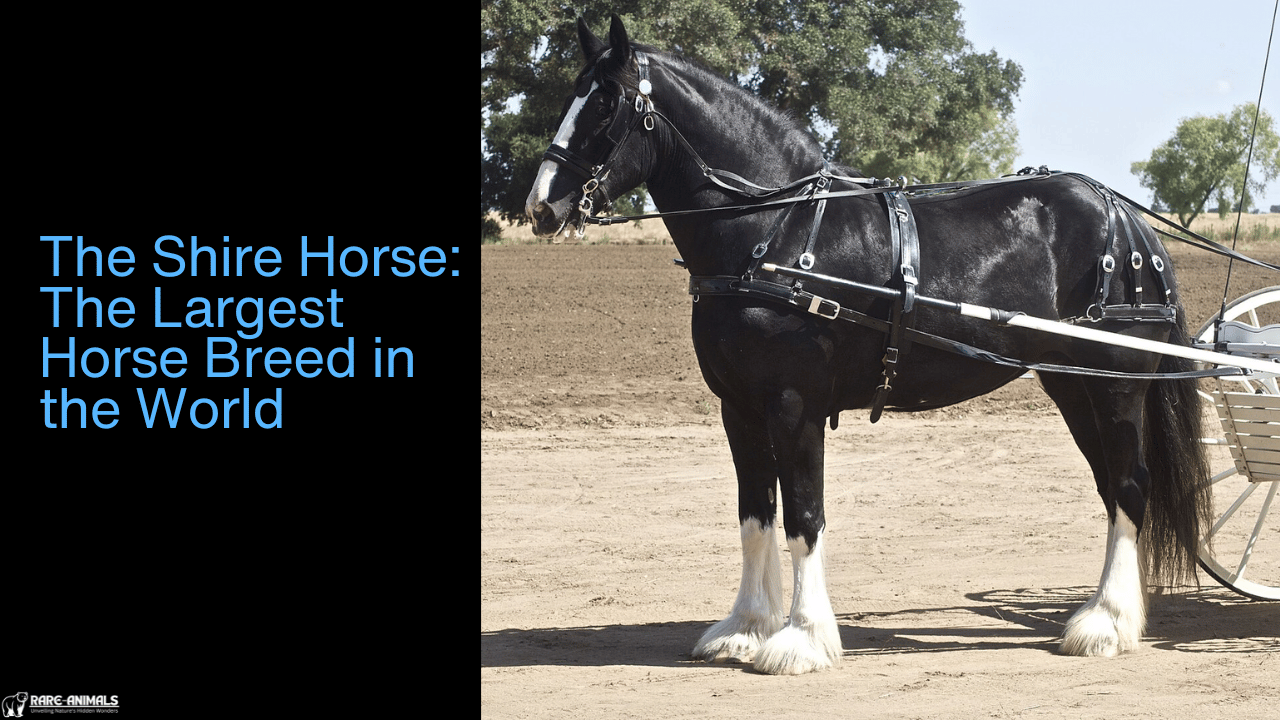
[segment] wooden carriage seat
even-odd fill
[[[1234,383],[1220,381],[1217,388],[1211,393],[1234,461],[1238,472],[1255,482],[1280,480],[1280,396],[1274,392],[1274,384],[1260,388],[1258,392],[1233,391],[1229,389]],[[1226,353],[1280,359],[1280,323],[1258,328],[1232,321],[1222,323],[1218,340],[1226,342]]]

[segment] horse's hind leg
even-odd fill
[[[757,671],[773,674],[800,674],[829,667],[841,660],[842,650],[837,624],[826,589],[823,552],[824,515],[823,502],[823,417],[814,417],[797,392],[788,389],[770,410],[768,428],[782,492],[784,523],[793,566],[793,599],[787,624],[761,647],[753,665]]]
[[[1138,648],[1146,620],[1145,563],[1139,548],[1139,532],[1142,526],[1149,483],[1148,472],[1142,460],[1143,400],[1148,383],[1139,381],[1104,381],[1046,374],[1041,378],[1047,392],[1055,400],[1077,444],[1089,462],[1107,511],[1109,527],[1105,562],[1097,592],[1069,619],[1063,632],[1062,653],[1086,656],[1111,656]]]
[[[1146,620],[1146,601],[1144,566],[1138,544],[1138,527],[1120,507],[1109,518],[1107,553],[1099,586],[1096,594],[1067,621],[1060,650],[1065,654],[1085,656],[1110,656],[1138,649]]]
[[[722,417],[737,471],[739,490],[739,511],[743,564],[742,575],[737,597],[729,616],[709,628],[697,643],[692,654],[695,659],[719,661],[734,659],[750,663],[766,639],[778,631],[783,625],[783,606],[779,558],[775,531],[777,471],[769,441],[764,428],[741,417],[729,402],[722,402]]]

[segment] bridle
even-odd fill
[[[649,61],[645,53],[637,51],[633,54],[639,70],[638,90],[633,99],[628,99],[625,91],[619,96],[616,109],[604,135],[608,145],[602,158],[594,164],[570,150],[553,143],[543,154],[543,159],[555,162],[585,179],[577,209],[583,220],[591,218],[594,211],[592,197],[609,174],[609,166],[631,133],[641,125],[647,131],[652,131],[655,126],[654,116],[658,114],[649,95],[652,91],[652,84],[649,78]],[[595,71],[594,66],[580,81],[575,96],[584,97],[589,94]],[[578,222],[579,234],[583,231],[586,222]],[[607,49],[601,60],[611,51]]]

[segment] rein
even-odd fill
[[[1050,170],[1045,166],[1035,169],[1027,167],[1015,174],[992,179],[926,184],[907,185],[904,178],[899,178],[896,189],[890,179],[857,178],[830,173],[826,163],[817,172],[777,187],[761,186],[729,171],[713,168],[703,159],[671,120],[655,108],[651,97],[650,63],[646,52],[634,51],[639,79],[637,93],[629,99],[622,93],[606,134],[611,146],[599,163],[592,164],[566,148],[553,144],[544,152],[543,159],[554,161],[586,179],[578,206],[580,236],[587,224],[608,225],[633,221],[716,212],[757,211],[812,201],[820,191],[824,200],[902,192],[908,197],[921,194],[942,194],[990,185],[1069,174],[1084,180],[1110,202],[1111,196],[1182,234],[1174,234],[1153,226],[1157,233],[1225,257],[1280,272],[1280,266],[1256,260],[1198,234],[1083,175]],[[625,216],[595,216],[592,197],[609,173],[608,167],[631,133],[642,124],[647,132],[656,128],[655,117],[662,120],[709,181],[731,194],[744,198],[746,202],[715,207]],[[859,186],[849,190],[831,190],[830,185],[837,181]],[[594,69],[580,81],[578,94],[588,89]],[[787,197],[777,197],[796,190],[801,192]]]
[[[824,200],[902,192],[907,196],[942,194],[986,186],[1068,174],[1082,179],[1107,199],[1109,195],[1182,234],[1177,235],[1153,226],[1157,233],[1222,256],[1280,272],[1280,266],[1256,260],[1198,234],[1083,175],[1050,170],[1045,166],[1035,169],[1027,167],[1014,174],[991,179],[908,185],[905,178],[899,178],[896,187],[890,179],[852,177],[831,173],[826,163],[816,172],[776,187],[761,186],[735,173],[710,167],[670,119],[656,109],[650,96],[653,89],[649,71],[650,63],[646,53],[635,51],[639,75],[638,92],[630,99],[622,93],[606,134],[611,146],[599,163],[592,164],[566,148],[553,144],[544,152],[543,159],[554,161],[586,179],[578,206],[580,235],[586,223],[605,226],[633,221],[719,212],[762,211],[814,200],[820,191]],[[715,207],[624,216],[595,216],[592,197],[609,173],[608,166],[634,130],[642,125],[647,132],[656,129],[655,118],[663,121],[709,181],[728,193],[744,198],[745,202]],[[836,181],[857,185],[853,189],[831,190],[830,186]],[[588,74],[580,83],[580,93],[592,76]],[[796,195],[777,197],[798,190]]]
[[[897,190],[905,193],[909,196],[942,194],[990,185],[1051,177],[1057,175],[1070,175],[1084,179],[1093,185],[1097,183],[1078,173],[1048,170],[1044,165],[1037,169],[1027,167],[1015,174],[996,178],[945,183],[907,185],[900,182],[895,186],[890,179],[852,178],[819,172],[776,189],[779,193],[820,177],[856,183],[867,183],[873,186],[825,193],[825,199],[878,195]],[[1280,272],[1280,266],[1255,259],[1207,238],[1176,223],[1120,193],[1110,190],[1115,197],[1140,212],[1184,235],[1176,234],[1152,225],[1154,232],[1205,251],[1267,269]],[[624,216],[584,216],[585,223],[604,226],[634,221],[720,212],[764,210],[786,205],[811,201],[811,196],[803,194],[789,197],[768,199],[764,201],[695,209]],[[731,173],[714,171],[732,177]]]

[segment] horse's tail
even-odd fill
[[[1195,573],[1198,546],[1212,515],[1212,495],[1208,482],[1210,471],[1203,443],[1203,407],[1195,379],[1153,380],[1146,398],[1144,433],[1145,462],[1151,477],[1150,493],[1142,529],[1145,539],[1149,583],[1157,585],[1198,584]],[[1181,372],[1193,369],[1192,361],[1165,355],[1160,365],[1159,372]],[[1181,315],[1168,342],[1184,346],[1190,345]]]

